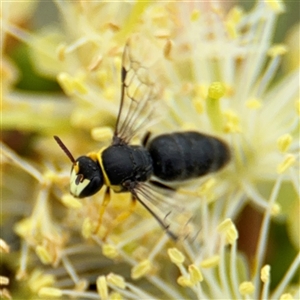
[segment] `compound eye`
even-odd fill
[[[76,197],[81,198],[87,197],[92,195],[99,191],[103,185],[103,176],[99,163],[86,156],[81,156],[76,161],[76,165],[72,168],[71,172],[70,183],[70,191],[72,195]]]

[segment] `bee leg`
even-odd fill
[[[115,218],[108,229],[106,231],[104,236],[102,240],[105,241],[107,237],[115,227],[116,227],[122,222],[126,220],[134,211],[136,206],[136,202],[137,202],[135,198],[133,197],[132,196],[130,208],[128,210],[124,211]]]
[[[143,146],[145,147],[151,135],[151,132],[149,131],[148,130],[144,136],[143,135],[142,141],[141,141]]]
[[[105,193],[103,201],[99,209],[99,215],[96,227],[93,233],[96,234],[99,232],[102,222],[103,216],[107,206],[108,205],[110,201],[110,196],[109,189],[108,187],[106,194]]]

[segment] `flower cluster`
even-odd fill
[[[280,0],[259,0],[250,11],[246,12],[239,6],[223,7],[221,2],[202,3],[198,2],[94,2],[53,0],[60,21],[36,30],[27,30],[24,20],[35,14],[34,2],[24,3],[23,14],[14,9],[14,3],[5,3],[1,18],[3,37],[1,64],[2,84],[2,128],[7,134],[6,142],[1,143],[2,195],[2,224],[5,233],[0,248],[10,253],[3,254],[5,266],[15,275],[1,274],[1,283],[9,287],[1,289],[2,297],[29,299],[55,297],[59,298],[92,299],[294,299],[300,298],[300,289],[292,284],[300,266],[299,239],[299,62],[283,74],[279,74],[279,67],[283,56],[289,55],[287,46],[283,44],[272,44],[276,21],[285,8]],[[59,135],[75,157],[110,144],[119,106],[121,79],[122,51],[127,40],[137,33],[144,38],[135,44],[137,50],[150,55],[153,48],[158,58],[153,71],[161,88],[157,122],[150,127],[153,134],[176,131],[195,130],[219,137],[227,143],[231,150],[231,160],[224,170],[178,186],[173,200],[166,199],[171,205],[183,203],[185,211],[194,213],[192,218],[186,221],[182,215],[175,220],[183,237],[175,243],[139,203],[133,209],[131,195],[127,193],[116,193],[104,187],[94,196],[79,200],[68,194],[70,162],[52,138]],[[12,37],[28,47],[31,60],[36,72],[42,76],[59,83],[61,90],[26,93],[14,88],[18,72],[11,60],[6,46]],[[273,266],[268,258],[268,237],[273,220],[285,222],[293,249],[282,277],[275,286],[271,284]],[[246,206],[254,207],[263,217],[259,227],[241,221],[247,235],[256,235],[257,241],[251,261],[240,249],[238,219]],[[13,149],[16,130],[28,139],[27,146],[34,155],[27,155],[17,147]],[[99,214],[104,216],[99,225]]]

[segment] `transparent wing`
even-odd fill
[[[186,196],[181,199],[181,195],[174,190],[155,186],[150,183],[139,183],[131,192],[136,199],[144,206],[173,240],[192,238],[200,231],[194,221],[195,205],[195,201],[189,201]]]
[[[139,131],[149,124],[154,111],[154,102],[158,99],[159,90],[157,85],[152,77],[150,70],[157,61],[159,52],[156,48],[150,46],[148,42],[139,35],[133,35],[127,42],[123,51],[121,79],[122,81],[120,105],[115,130],[114,135],[113,144],[123,143],[128,144],[132,138]]]

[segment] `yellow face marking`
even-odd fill
[[[75,169],[74,167],[71,173],[70,180],[70,192],[73,196],[78,197],[85,188],[89,185],[90,181],[91,180],[85,179],[81,181],[78,181],[78,176],[81,176],[77,174]]]

